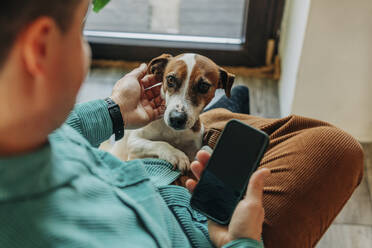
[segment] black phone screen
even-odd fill
[[[191,200],[191,206],[196,209],[202,212],[210,218],[222,224],[227,224],[230,220],[232,214],[237,204],[244,193],[251,174],[256,170],[266,148],[268,143],[268,136],[261,131],[235,120],[228,122],[218,141],[205,169],[193,193]]]

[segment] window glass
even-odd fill
[[[190,36],[218,37],[240,39],[244,36],[243,28],[244,24],[246,0],[112,0],[97,14],[92,12],[88,17],[85,30],[90,31],[124,32],[131,33],[160,34],[166,34]]]

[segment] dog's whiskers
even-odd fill
[[[162,82],[155,84],[143,90],[146,91],[148,90],[156,87],[162,85]]]

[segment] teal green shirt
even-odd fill
[[[179,171],[172,171],[172,165],[163,160],[147,159],[124,162],[104,151],[97,149],[98,144],[110,137],[112,133],[112,124],[107,109],[106,103],[102,100],[77,105],[65,124],[49,135],[48,144],[33,153],[12,157],[0,157],[0,247],[106,247],[213,247],[208,235],[207,218],[190,207],[190,194],[184,187],[170,185],[179,175]],[[229,243],[224,247],[263,247],[263,243],[248,239],[240,239]]]

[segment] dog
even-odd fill
[[[187,172],[190,168],[190,161],[193,161],[197,152],[202,146],[202,141],[204,129],[203,125],[200,120],[199,116],[206,105],[211,101],[215,94],[216,89],[224,89],[227,97],[230,97],[230,91],[234,81],[235,76],[216,64],[208,58],[198,54],[186,53],[174,57],[168,54],[164,54],[151,60],[148,66],[147,74],[154,74],[157,81],[162,83],[160,91],[162,97],[165,101],[165,110],[163,118],[154,121],[142,128],[135,130],[126,130],[123,139],[115,143],[110,153],[125,161],[140,158],[159,158],[167,161],[183,172]]]

